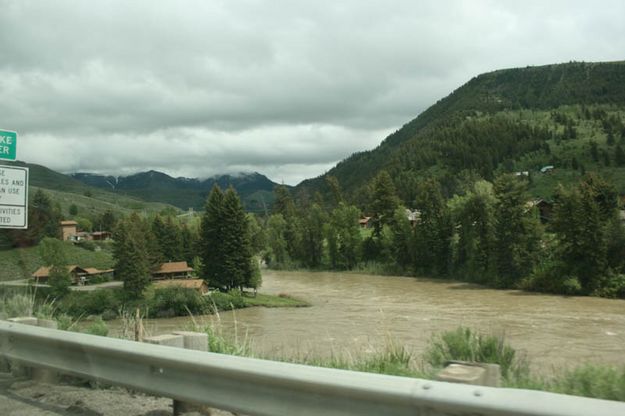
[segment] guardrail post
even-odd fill
[[[44,383],[53,384],[58,383],[60,378],[59,373],[52,370],[40,368],[32,367],[32,377],[35,381]],[[58,329],[58,324],[55,320],[41,319],[37,319],[37,326],[47,328],[54,329]]]
[[[38,382],[53,384],[58,382],[59,378],[59,374],[51,370],[47,369],[32,367],[27,367],[14,363],[11,364],[13,374],[17,376],[30,376],[34,380]],[[42,327],[46,328],[57,329],[58,325],[56,321],[45,319],[39,319],[35,317],[17,317],[8,319],[8,321],[21,324]]]
[[[440,381],[495,387],[499,387],[501,377],[500,370],[500,366],[496,364],[477,363],[458,361],[448,361],[446,367],[437,374],[436,379]]]
[[[202,351],[207,351],[208,343],[208,338],[207,334],[203,333],[184,331],[177,331],[172,334],[168,334],[148,337],[144,338],[144,342],[153,344],[169,346]],[[178,416],[190,412],[196,412],[210,416],[210,408],[203,406],[179,401],[174,399],[173,402],[173,412],[174,416]]]
[[[183,336],[184,349],[198,350],[206,352],[208,349],[208,334],[199,332],[183,331],[174,331],[173,334]],[[174,400],[173,403],[173,412],[174,416],[178,416],[187,413],[195,412],[206,415],[211,415],[210,407]]]
[[[11,374],[16,377],[30,377],[32,374],[32,369],[28,367],[21,365],[17,362],[9,361]],[[37,326],[38,319],[35,317],[15,317],[7,319],[8,322],[18,323],[26,325]]]

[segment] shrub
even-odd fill
[[[59,309],[63,312],[73,317],[87,316],[92,315],[101,315],[110,310],[117,310],[121,305],[121,290],[96,290],[88,292],[72,292],[65,297],[59,304]]]
[[[246,303],[240,291],[231,291],[227,293],[217,292],[210,294],[210,302],[211,312],[236,309],[245,307]]]
[[[574,276],[567,276],[562,263],[558,261],[550,260],[546,260],[536,266],[529,277],[525,278],[520,284],[520,288],[525,290],[551,293],[569,295],[578,295],[584,293],[581,284],[578,278]]]
[[[199,292],[193,289],[177,287],[171,287],[169,288],[155,289],[152,299],[147,299],[150,315],[158,317],[185,316],[190,313],[197,314],[201,314],[206,313],[209,309],[208,304]]]
[[[604,286],[596,291],[594,294],[602,297],[611,298],[625,298],[625,275],[619,274],[610,277],[607,279]]]
[[[563,376],[556,378],[548,389],[556,392],[573,395],[604,399],[608,400],[625,401],[625,368],[618,369],[614,368],[592,365],[585,365],[566,372]]]
[[[463,361],[498,364],[500,367],[502,376],[507,379],[512,376],[519,376],[528,371],[528,366],[525,360],[520,360],[513,348],[506,343],[503,336],[485,335],[475,332],[468,328],[461,327],[435,336],[430,341],[430,345],[425,354],[424,359],[431,367],[440,368],[444,366],[446,362],[454,360]]]
[[[86,328],[85,333],[93,335],[106,336],[108,335],[109,331],[108,327],[104,321],[99,317],[97,317],[91,324],[90,326]]]

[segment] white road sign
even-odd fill
[[[27,222],[28,216],[28,180],[29,172],[28,168],[0,165],[0,228],[21,229],[26,229],[28,226]]]

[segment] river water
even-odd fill
[[[461,325],[497,334],[503,333],[510,344],[529,358],[533,367],[543,372],[586,362],[625,365],[625,301],[585,297],[567,297],[537,294],[508,290],[495,290],[460,282],[344,273],[292,272],[264,271],[262,292],[273,294],[285,293],[310,302],[312,306],[304,308],[253,308],[221,313],[218,318],[214,316],[195,317],[198,322],[219,325],[227,336],[250,341],[255,351],[264,356],[321,356],[371,353],[382,348],[389,342],[396,342],[419,354],[424,350],[431,335]],[[145,326],[152,335],[188,327],[190,318],[149,320]]]

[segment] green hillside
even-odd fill
[[[617,154],[622,151],[625,144],[625,62],[606,63],[574,63],[501,70],[477,76],[386,138],[375,150],[355,154],[340,163],[323,176],[302,182],[297,188],[298,195],[330,194],[324,176],[336,176],[350,200],[362,203],[368,199],[368,183],[383,168],[390,173],[404,203],[413,204],[415,186],[426,177],[435,177],[440,181],[448,197],[477,177],[489,179],[502,172],[529,171],[532,179],[530,191],[537,196],[550,197],[557,183],[573,181],[585,171],[594,170],[611,179],[621,194],[625,194],[625,171]],[[554,172],[540,175],[539,170],[547,165],[554,165]]]
[[[33,272],[44,264],[40,256],[39,247],[33,247],[8,250],[0,250],[0,278],[1,281],[13,280],[29,278]],[[91,251],[78,247],[71,243],[64,243],[65,251],[69,264],[75,264],[84,267],[94,267],[100,269],[107,269],[113,267],[113,260],[110,251],[105,250],[97,251]]]

